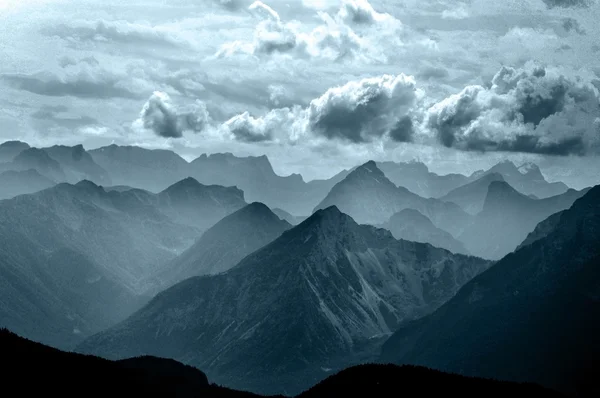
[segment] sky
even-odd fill
[[[279,174],[301,173],[305,179],[324,178],[368,160],[423,161],[438,173],[460,172],[470,173],[504,159],[537,162],[548,180],[562,180],[576,188],[600,183],[600,19],[600,3],[596,0],[371,0],[268,0],[256,2],[241,0],[0,0],[0,141],[20,139],[36,146],[83,144],[88,150],[113,143],[174,150],[188,160],[203,153],[230,152],[240,156],[266,154]]]

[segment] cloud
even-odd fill
[[[582,8],[589,7],[593,1],[589,0],[542,0],[548,8]]]
[[[417,121],[413,121],[413,111],[419,108],[419,102],[422,98],[422,92],[416,88],[416,83],[412,77],[401,74],[396,76],[387,75],[351,81],[341,86],[330,88],[320,96],[312,100],[307,107],[296,106],[273,109],[261,117],[253,117],[248,112],[235,116],[222,125],[235,139],[246,142],[283,141],[294,144],[301,140],[322,139],[355,144],[367,143],[379,139],[388,139],[399,142],[408,142],[412,141]]]
[[[342,3],[337,15],[338,15],[339,19],[348,24],[367,24],[367,25],[391,21],[395,21],[395,18],[388,14],[375,11],[372,5],[366,0],[344,0]]]
[[[355,143],[367,142],[377,137],[381,137],[393,131],[392,137],[404,141],[410,141],[412,137],[412,124],[410,118],[406,119],[417,101],[419,95],[416,86],[415,80],[411,77],[401,74],[396,76],[388,75],[349,82],[343,86],[332,88],[310,103],[307,112],[309,127],[314,133],[329,138],[339,138]]]
[[[494,76],[491,87],[469,86],[457,94],[448,97],[429,108],[426,113],[425,127],[430,129],[442,145],[466,151],[502,151],[534,153],[556,155],[582,154],[598,149],[598,136],[592,128],[594,118],[600,114],[600,103],[598,90],[589,82],[562,74],[559,69],[530,64],[522,69],[504,67]]]
[[[209,123],[210,119],[208,112],[204,103],[197,101],[192,105],[184,108],[178,108],[172,103],[171,99],[167,93],[156,91],[152,95],[144,105],[140,113],[139,117],[134,123],[134,127],[141,128],[153,131],[156,135],[167,138],[182,138],[184,131],[202,132]]]
[[[319,58],[334,61],[341,61],[351,59],[360,59],[366,62],[385,62],[387,58],[386,51],[381,50],[381,46],[400,45],[403,26],[398,20],[388,14],[376,12],[366,0],[343,1],[337,14],[333,15],[323,11],[318,11],[317,16],[320,22],[317,26],[309,30],[297,21],[284,22],[273,8],[260,1],[255,2],[248,8],[254,16],[261,19],[255,27],[253,41],[236,41],[223,44],[215,57],[229,57],[241,54],[251,55],[258,57],[281,55],[303,59]]]
[[[68,40],[75,41],[114,42],[124,44],[140,45],[163,46],[182,46],[187,45],[187,41],[182,37],[177,30],[161,26],[154,26],[147,23],[133,23],[123,20],[108,21],[102,19],[96,21],[84,20],[74,21],[67,24],[62,24],[49,28],[43,29],[43,33]]]
[[[55,72],[46,71],[30,74],[1,74],[0,79],[14,88],[45,96],[56,97],[70,96],[87,99],[104,99],[115,98],[136,99],[140,97],[131,76],[126,71],[108,70],[93,57],[86,57],[78,59],[63,56],[59,61],[60,69]]]
[[[585,29],[583,29],[577,20],[573,18],[568,17],[563,19],[562,26],[565,30],[567,32],[569,32],[574,31],[580,35],[585,35],[586,33]]]

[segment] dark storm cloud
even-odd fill
[[[179,109],[173,105],[170,98],[166,93],[160,92],[155,92],[148,100],[140,113],[139,121],[145,129],[153,131],[156,135],[168,138],[178,138],[182,137],[184,131],[200,132],[206,127],[209,121],[209,116],[204,104],[198,101],[191,106],[185,108]]]
[[[52,74],[34,75],[12,74],[4,74],[0,78],[14,88],[41,95],[54,97],[71,96],[81,98],[94,98],[98,99],[119,98],[128,98],[130,99],[139,98],[139,95],[121,86],[121,80],[108,74],[95,77],[87,76],[83,74],[64,77],[60,77]]]
[[[405,116],[400,119],[392,129],[389,134],[392,140],[398,142],[412,142],[414,133],[415,133],[414,126],[412,119],[408,116]]]
[[[542,0],[548,8],[562,8],[583,7],[589,7],[593,0]]]

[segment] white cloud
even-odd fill
[[[598,134],[592,128],[594,119],[600,114],[600,103],[598,91],[588,79],[567,75],[558,68],[544,67],[530,62],[524,69],[504,67],[494,76],[490,89],[480,85],[470,86],[432,106],[427,112],[426,127],[430,128],[444,146],[471,151],[505,151],[538,153],[555,155],[582,154],[599,150]]]
[[[134,129],[145,129],[154,132],[156,135],[167,138],[180,138],[185,131],[199,132],[203,131],[210,121],[208,112],[204,103],[197,101],[193,104],[182,108],[177,108],[172,102],[170,97],[167,93],[156,91],[152,95],[144,105],[137,120],[133,124]]]

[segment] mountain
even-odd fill
[[[398,390],[400,385],[402,390],[414,391],[423,396],[442,396],[453,392],[463,397],[491,397],[524,396],[562,397],[563,395],[551,390],[545,389],[533,384],[519,384],[464,377],[415,366],[397,366],[389,364],[367,364],[352,367],[344,370],[326,379],[307,391],[299,395],[298,398],[326,398],[340,396],[373,397],[386,398],[399,397]]]
[[[428,199],[421,197],[405,188],[394,185],[377,166],[374,161],[370,161],[353,170],[347,177],[334,186],[326,197],[314,210],[322,209],[332,206],[336,206],[343,212],[351,216],[359,223],[377,225],[387,222],[392,215],[404,209],[409,208],[416,210],[430,219],[434,225],[455,235],[460,234],[471,221],[471,217],[456,204],[444,202],[437,199]]]
[[[159,192],[176,182],[187,177],[192,177],[204,185],[236,186],[243,191],[248,202],[258,201],[266,204],[271,208],[280,208],[295,215],[309,214],[312,209],[329,191],[331,187],[345,177],[347,172],[343,171],[330,179],[305,182],[299,174],[280,176],[275,173],[271,164],[266,156],[237,157],[230,153],[203,154],[189,163],[174,152],[166,150],[150,150],[133,146],[119,146],[115,144],[89,151],[94,160],[110,174],[113,184],[131,186],[155,192]]]
[[[25,171],[31,169],[35,169],[40,174],[55,182],[62,182],[66,181],[66,175],[60,164],[49,156],[44,150],[36,148],[30,148],[21,151],[7,167],[8,170]]]
[[[168,187],[157,195],[159,208],[173,220],[179,223],[197,228],[201,231],[206,230],[227,215],[242,208],[247,204],[244,199],[245,193],[235,187],[225,187],[218,185],[204,185],[192,178],[188,177]]]
[[[50,187],[54,185],[54,182],[42,175],[34,169],[30,169],[23,171],[16,171],[10,170],[0,173],[0,199],[11,198],[18,195],[36,192]]]
[[[400,239],[431,244],[431,245],[451,251],[452,253],[469,254],[463,243],[457,240],[449,233],[438,228],[425,216],[416,210],[410,209],[405,209],[393,215],[388,222],[383,224],[381,227],[389,230],[396,239]]]
[[[428,245],[394,239],[388,231],[358,224],[333,206],[317,212],[301,224],[285,232],[271,243],[245,257],[239,264],[222,274],[190,278],[160,293],[142,309],[123,322],[86,340],[77,348],[78,352],[117,358],[141,355],[154,355],[173,358],[203,369],[213,379],[233,387],[266,393],[284,392],[291,394],[301,391],[328,374],[322,369],[339,369],[372,354],[375,346],[402,322],[428,314],[451,297],[461,285],[490,265],[485,260],[455,254]]]
[[[0,144],[0,163],[8,163],[12,162],[17,155],[24,150],[31,148],[27,143],[19,141],[7,141]]]
[[[282,220],[286,221],[292,225],[297,225],[306,219],[308,217],[302,216],[295,216],[289,213],[284,210],[277,208],[275,208],[271,211],[276,215]]]
[[[429,171],[428,167],[424,164],[420,162],[405,162],[401,163],[391,162],[378,162],[377,167],[397,186],[404,187],[420,196],[427,198],[438,198],[445,195],[452,190],[469,182],[469,177],[459,174],[439,175]]]
[[[17,391],[26,396],[52,395],[66,397],[81,397],[81,386],[93,386],[95,395],[103,396],[122,395],[152,397],[176,396],[182,397],[239,398],[261,397],[254,394],[232,390],[210,383],[206,375],[199,370],[172,360],[146,356],[119,361],[110,361],[95,357],[60,351],[22,338],[6,330],[0,330],[0,345],[5,363],[10,365],[3,370],[3,387],[10,391]],[[400,383],[403,387],[412,391],[418,390],[428,395],[458,391],[465,397],[496,396],[525,396],[558,397],[562,396],[534,385],[508,383],[489,380],[467,378],[417,367],[385,365],[363,365],[347,369],[330,377],[299,396],[301,398],[311,398],[358,395],[379,398],[396,396],[396,386]],[[76,379],[78,383],[71,383],[71,379]]]
[[[491,183],[495,181],[504,181],[502,174],[496,173],[491,173],[485,175],[478,179],[472,182],[456,188],[440,198],[443,201],[456,203],[464,210],[468,213],[474,215],[478,213],[482,210],[488,192],[488,188]]]
[[[562,194],[566,192],[569,188],[566,184],[559,182],[550,183],[545,179],[538,166],[532,163],[526,163],[518,167],[512,161],[505,160],[485,171],[479,171],[472,174],[469,178],[472,182],[486,175],[496,173],[502,175],[504,180],[518,191],[526,195],[533,195],[541,199]]]
[[[249,202],[258,201],[264,203],[272,208],[280,208],[295,215],[309,214],[316,204],[325,196],[332,186],[345,176],[345,172],[340,173],[329,180],[317,180],[306,183],[300,174],[292,174],[288,176],[280,176],[275,173],[269,159],[265,156],[237,157],[230,153],[219,153],[208,155],[204,154],[194,160],[190,164],[190,175],[205,184],[216,184],[230,186],[236,186],[243,190]]]
[[[600,392],[596,377],[600,362],[600,187],[596,185],[561,214],[553,227],[538,239],[503,258],[464,286],[452,299],[429,316],[404,325],[387,341],[382,350],[382,360],[419,365],[467,375],[538,383],[579,396],[597,396]]]
[[[500,181],[494,181],[489,186],[487,194],[482,211],[476,215],[472,224],[459,236],[459,240],[463,242],[471,253],[481,257],[496,260],[513,251],[534,229],[538,223],[555,213],[570,207],[574,201],[585,194],[589,189],[578,191],[570,189],[563,194],[543,199],[533,199],[518,192],[506,182]]]
[[[121,192],[107,191],[91,182],[84,180],[74,185],[63,183],[39,192],[0,201],[0,325],[9,327],[20,334],[57,347],[69,348],[87,336],[106,328],[123,319],[146,301],[147,278],[158,273],[170,261],[192,245],[212,219],[229,214],[225,195],[219,198],[223,204],[212,202],[213,197],[185,196],[179,198],[174,191],[167,202],[163,196],[136,189]],[[187,211],[195,206],[198,213],[211,213],[211,218],[197,220],[191,217],[184,223],[180,223]],[[228,202],[235,202],[240,199],[236,190]],[[222,193],[230,192],[229,188],[221,188]],[[216,186],[207,190],[213,195]]]
[[[101,167],[108,172],[114,185],[126,185],[155,192],[161,191],[178,181],[189,176],[188,163],[176,153],[168,150],[152,150],[134,146],[120,146],[114,144],[89,151],[94,161]]]
[[[228,270],[249,254],[273,241],[292,226],[287,222],[280,220],[268,207],[261,203],[254,202],[225,217],[205,232],[195,244],[167,265],[158,277],[160,286],[167,287],[193,276],[217,274]]]
[[[44,148],[43,149],[50,157],[58,162],[65,173],[66,177],[65,181],[73,183],[83,180],[89,180],[94,182],[99,185],[111,185],[111,180],[108,172],[98,165],[93,159],[89,152],[86,151],[82,145],[77,145],[72,147],[60,145]]]

